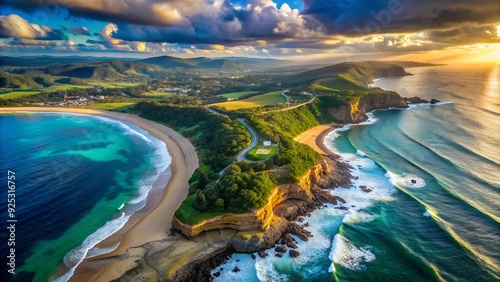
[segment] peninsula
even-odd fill
[[[293,221],[328,203],[346,202],[341,198],[331,195],[327,190],[340,186],[347,187],[351,184],[350,166],[342,162],[323,145],[324,136],[340,124],[357,123],[366,119],[366,113],[379,109],[407,107],[407,103],[397,93],[369,87],[375,78],[410,75],[400,65],[384,62],[364,62],[359,63],[344,63],[289,75],[285,77],[273,77],[258,88],[233,93],[203,96],[202,91],[189,95],[180,93],[163,97],[158,91],[152,96],[143,85],[121,88],[121,98],[113,98],[114,93],[101,86],[49,92],[0,100],[2,106],[24,106],[1,108],[2,112],[32,111],[69,112],[105,116],[134,123],[166,143],[173,160],[170,179],[160,177],[150,195],[146,207],[135,214],[121,230],[99,244],[103,248],[119,243],[114,252],[84,260],[71,277],[73,281],[107,281],[115,279],[130,281],[149,279],[172,281],[192,280],[211,275],[211,269],[232,252],[257,253],[262,256],[281,239],[283,250],[296,257],[301,254],[290,237],[290,233],[306,241],[311,233]],[[68,93],[84,95],[85,90],[90,99],[78,97],[78,101],[92,101],[94,91],[111,96],[83,107],[25,107],[32,104],[68,106]],[[96,110],[105,104],[114,111]],[[281,88],[272,85],[279,83]]]

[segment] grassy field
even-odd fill
[[[236,92],[228,93],[217,95],[218,96],[224,97],[228,99],[228,101],[234,100],[246,95],[251,94],[257,93],[259,91],[242,91],[240,92]]]
[[[248,152],[247,151],[246,157],[251,160],[257,161],[264,160],[274,155],[278,152],[278,147],[274,146],[256,146]],[[269,150],[269,153],[265,154],[257,154],[258,149]]]
[[[143,96],[159,96],[166,97],[171,96],[176,94],[176,92],[162,92],[154,90],[150,90],[150,92],[145,92],[144,91]]]
[[[136,103],[128,102],[118,102],[116,103],[95,103],[87,107],[88,108],[92,109],[109,110],[114,110],[122,108],[125,110],[125,108],[130,107],[128,106],[132,105]]]
[[[228,110],[235,110],[247,108],[251,108],[263,106],[268,105],[273,105],[286,102],[286,99],[281,94],[282,91],[276,91],[270,92],[265,94],[254,96],[247,99],[213,104],[215,106],[225,107]]]
[[[17,98],[22,96],[26,96],[35,95],[40,93],[40,91],[36,90],[25,90],[21,91],[10,91],[3,93],[5,94],[0,94],[0,99],[6,99]]]
[[[188,138],[192,140],[193,141],[197,141],[201,136],[203,132],[200,130],[199,129],[199,124],[191,127],[183,127],[179,129],[180,133],[186,136],[186,134],[189,130],[190,134],[188,134]]]
[[[45,89],[49,90],[51,92],[62,90],[77,89],[85,89],[95,87],[91,85],[82,85],[64,84],[57,84]]]
[[[121,88],[134,87],[139,85],[139,83],[127,82],[110,82],[96,81],[87,82],[87,83],[94,86],[101,86],[105,88]]]
[[[298,94],[289,94],[291,95],[286,95],[288,96],[294,101],[306,101],[311,99],[311,96],[304,95]]]
[[[193,194],[186,199],[177,210],[174,215],[182,222],[192,225],[200,223],[206,220],[219,215],[227,214],[227,211],[204,212],[202,213],[193,208],[192,204],[197,194]]]
[[[318,81],[317,84],[324,87],[332,89],[343,90],[366,90],[366,88],[344,78],[339,77],[337,78],[327,79]]]

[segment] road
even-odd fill
[[[316,96],[312,96],[314,97],[310,100],[306,102],[290,107],[281,109],[273,110],[262,112],[263,114],[268,113],[284,111],[286,111],[294,109],[304,105],[306,105],[313,102],[316,98]],[[283,95],[287,97],[289,96]]]
[[[259,138],[256,131],[247,123],[245,119],[241,118],[238,118],[238,121],[242,123],[247,129],[251,135],[252,139],[250,144],[238,154],[237,161],[241,161],[243,160],[254,163],[259,161],[253,161],[246,158],[246,153],[256,146],[259,142]],[[206,107],[208,111],[214,114],[219,115],[226,115],[208,107]],[[221,176],[223,173],[228,167],[226,167],[220,172]]]
[[[290,102],[290,97],[285,94],[286,91],[287,93],[287,90],[285,90],[281,92],[281,95],[285,97],[287,105],[288,104],[290,104],[291,100]]]
[[[243,160],[251,162],[256,162],[246,158],[246,153],[249,151],[258,144],[259,138],[255,130],[247,123],[245,119],[241,118],[238,118],[238,119],[247,129],[250,133],[252,138],[252,140],[249,146],[242,150],[238,156],[238,161],[242,161]]]

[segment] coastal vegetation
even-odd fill
[[[133,108],[142,117],[161,122],[176,130],[178,130],[185,136],[189,138],[195,137],[193,143],[198,149],[199,156],[203,164],[210,165],[213,171],[220,171],[231,163],[236,155],[238,153],[250,143],[250,135],[243,125],[236,120],[232,120],[226,116],[212,114],[204,107],[194,104],[189,105],[187,101],[172,100],[171,103],[149,102],[140,102]],[[176,104],[177,101],[182,104]]]
[[[273,164],[261,162],[257,163],[239,162],[229,166],[218,181],[214,181],[205,185],[207,179],[201,180],[205,178],[203,169],[196,172],[198,176],[198,190],[192,195],[185,200],[176,212],[176,217],[183,222],[190,224],[196,224],[212,217],[230,212],[235,213],[249,212],[252,209],[262,207],[266,202],[269,194],[278,182],[265,171]]]

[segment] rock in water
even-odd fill
[[[259,251],[258,254],[261,258],[265,258],[269,255],[264,251]]]
[[[439,100],[435,99],[431,99],[430,104],[435,104],[441,102]]]
[[[257,257],[253,254],[251,254],[252,259],[255,260],[256,258]]]
[[[280,257],[280,259],[283,255],[283,253],[276,253],[275,255],[276,257]]]
[[[240,271],[241,270],[237,267],[236,267],[231,271],[236,273]]]
[[[289,252],[289,253],[291,257],[296,257],[300,256],[300,252],[297,251],[293,249],[292,248]]]
[[[293,237],[288,233],[284,234],[281,240],[281,244],[283,245],[287,245],[289,242],[293,242]]]
[[[287,250],[285,246],[277,246],[275,249],[276,252],[285,253]]]

